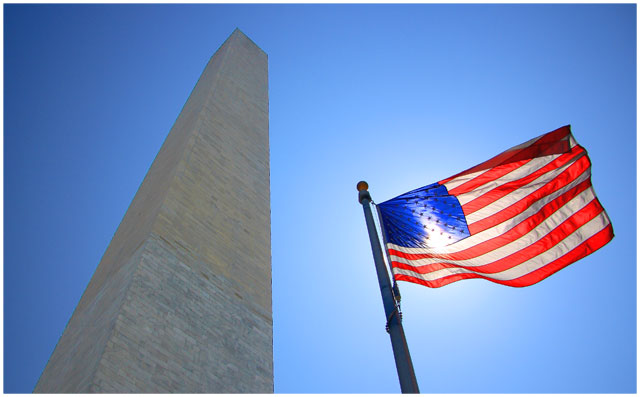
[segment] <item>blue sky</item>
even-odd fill
[[[480,280],[462,281],[436,290],[401,282],[405,330],[422,393],[571,393],[636,392],[636,5],[423,5],[4,5],[4,392],[31,392],[133,196],[210,56],[237,26],[269,54],[274,353],[276,393],[396,393],[399,389],[364,221],[355,186],[360,179],[368,180],[374,201],[379,202],[457,173],[506,149],[569,123],[578,142],[590,152],[594,187],[613,224],[616,237],[607,246],[532,287],[510,288]]]

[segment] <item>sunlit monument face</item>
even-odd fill
[[[267,54],[237,29],[212,57],[182,110],[125,215],[36,386],[35,392],[55,393],[273,393],[273,340],[272,325]]]

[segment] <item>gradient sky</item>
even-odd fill
[[[396,393],[399,388],[361,206],[357,202],[356,182],[367,179],[374,200],[379,202],[462,171],[524,141],[567,124],[591,156],[594,188],[612,221],[616,237],[607,246],[532,287],[512,288],[473,279],[436,289],[401,282],[405,330],[422,393],[545,393],[636,392],[636,4],[616,5],[4,5],[4,392],[31,392],[136,191],[210,56],[237,26],[269,54],[274,354],[276,393]]]

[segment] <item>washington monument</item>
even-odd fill
[[[46,366],[35,388],[34,392],[99,393],[273,393],[273,375],[270,225],[270,194],[267,55],[237,28],[211,58],[161,148],[122,220]]]

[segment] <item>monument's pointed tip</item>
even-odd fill
[[[230,36],[238,36],[245,37],[250,40],[251,40],[240,28],[236,27],[233,31]]]
[[[237,27],[233,30],[233,31],[230,36],[239,36],[248,37],[244,32]]]
[[[233,37],[239,36],[242,37],[246,38],[248,40],[259,49],[266,55],[266,52],[259,46],[241,30],[240,31],[239,27],[236,27],[231,34],[227,40]]]

